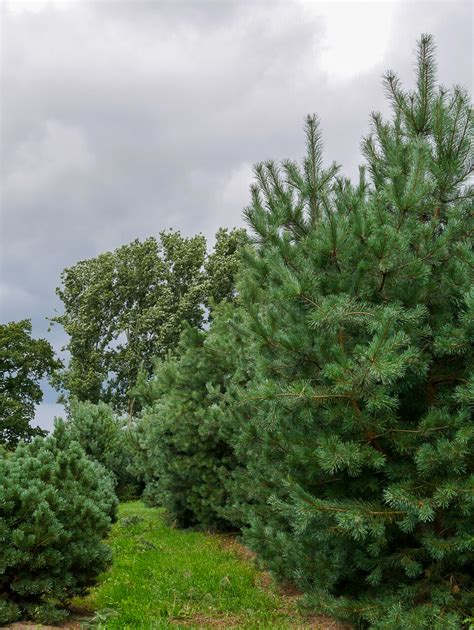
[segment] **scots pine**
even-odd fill
[[[112,474],[115,484],[116,494],[123,500],[139,496],[141,489],[140,481],[134,473],[133,466],[136,448],[135,426],[115,413],[111,406],[101,401],[97,404],[85,402],[72,398],[68,406],[68,416],[66,421],[61,424],[71,440],[78,442],[88,457],[100,464]]]
[[[70,598],[84,594],[111,562],[111,551],[102,541],[106,536],[114,519],[117,501],[110,476],[102,466],[88,459],[78,443],[70,440],[63,426],[58,423],[53,436],[36,439],[29,444],[21,443],[14,452],[0,454],[0,622],[1,626],[18,619],[31,618],[41,623],[54,623],[62,620],[67,614],[65,607]]]
[[[473,448],[474,340],[472,136],[472,121],[469,97],[460,86],[449,90],[436,85],[435,50],[429,35],[419,41],[415,89],[407,91],[393,72],[385,74],[384,84],[392,109],[391,120],[373,113],[371,134],[363,141],[364,165],[357,185],[338,175],[337,165],[323,166],[321,133],[316,117],[306,119],[307,152],[302,164],[267,162],[256,167],[251,206],[245,212],[256,243],[238,291],[248,313],[247,335],[256,348],[255,375],[243,396],[248,410],[234,448],[246,459],[246,502],[240,502],[246,540],[281,577],[294,579],[318,609],[365,627],[381,629],[456,629],[473,608],[474,524]]]
[[[181,527],[202,527],[221,530],[233,529],[232,519],[226,511],[229,507],[230,497],[229,483],[238,464],[231,444],[232,424],[227,421],[233,380],[237,368],[238,346],[238,333],[234,334],[230,322],[236,316],[229,305],[221,305],[214,317],[210,330],[202,331],[190,327],[184,331],[178,347],[178,357],[171,356],[157,365],[153,379],[140,382],[136,392],[144,406],[144,412],[137,429],[141,450],[146,486],[144,496],[148,503],[165,507],[171,520]]]

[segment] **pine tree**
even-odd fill
[[[101,402],[97,404],[86,402],[81,402],[73,397],[68,406],[68,419],[61,425],[72,440],[78,442],[88,457],[102,465],[113,475],[115,482],[115,490],[118,496],[123,500],[139,496],[141,488],[140,483],[133,471],[133,460],[135,452],[135,435],[134,426],[130,426],[129,422],[115,414],[111,406]]]
[[[271,161],[257,166],[251,205],[245,213],[255,237],[255,254],[248,256],[248,270],[239,287],[249,318],[247,335],[257,349],[255,375],[244,394],[246,406],[254,411],[241,418],[241,433],[234,448],[246,459],[245,504],[240,502],[246,540],[280,576],[295,580],[319,609],[364,626],[380,629],[461,628],[462,620],[473,608],[474,513],[472,408],[474,401],[473,187],[470,183],[472,122],[469,98],[463,89],[437,87],[433,41],[426,35],[419,41],[415,90],[406,92],[394,72],[383,78],[394,116],[386,122],[379,113],[372,116],[373,133],[362,142],[366,162],[357,185],[339,176],[336,164],[323,168],[321,135],[316,117],[306,119],[307,153],[302,165],[286,161],[280,167]]]
[[[58,622],[68,614],[64,607],[70,598],[84,594],[95,581],[98,575],[110,565],[111,551],[102,541],[107,534],[114,519],[117,502],[111,477],[103,467],[87,458],[78,443],[71,441],[62,424],[58,423],[53,436],[37,438],[30,444],[21,443],[14,452],[0,458],[0,621],[2,625],[26,616],[41,623]]]
[[[189,327],[183,334],[178,347],[178,357],[171,357],[158,364],[153,378],[149,381],[142,381],[136,390],[146,408],[138,428],[146,486],[144,497],[150,504],[165,506],[171,521],[182,527],[201,527],[222,530],[233,529],[232,520],[226,510],[229,506],[231,477],[238,463],[233,451],[229,432],[233,427],[226,420],[232,383],[236,368],[237,333],[233,334],[229,321],[237,318],[229,305],[223,305],[215,314],[210,330],[202,331]]]

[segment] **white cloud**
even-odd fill
[[[321,50],[316,63],[327,75],[330,81],[350,80],[359,75],[364,74],[378,67],[385,62],[386,57],[389,46],[391,32],[394,26],[394,13],[396,9],[396,2],[370,2],[351,1],[347,2],[303,2],[308,13],[322,18],[324,25],[324,33]]]
[[[39,13],[52,6],[59,8],[66,8],[82,0],[8,0],[4,0],[4,11],[13,15],[24,13]]]
[[[54,427],[54,420],[58,417],[65,417],[65,410],[62,404],[51,403],[41,403],[36,410],[34,421],[32,422],[32,426],[37,426],[50,432]]]

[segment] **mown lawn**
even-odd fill
[[[259,628],[277,629],[298,628],[327,628],[336,626],[304,617],[298,612],[296,598],[280,594],[266,574],[258,571],[250,558],[246,559],[221,537],[203,533],[178,530],[167,526],[161,510],[148,508],[137,502],[121,504],[118,522],[114,525],[110,540],[114,555],[113,568],[102,576],[98,585],[87,598],[76,603],[95,611],[95,627],[125,630],[168,628]]]

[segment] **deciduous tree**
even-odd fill
[[[65,392],[80,399],[96,403],[101,400],[112,404],[117,411],[135,412],[136,400],[128,395],[141,370],[146,376],[152,373],[154,362],[175,349],[185,322],[192,326],[201,327],[206,320],[206,309],[211,303],[232,297],[234,268],[240,245],[245,241],[245,232],[220,230],[217,234],[214,252],[207,258],[205,238],[200,235],[185,239],[179,232],[161,232],[159,239],[149,238],[142,242],[137,240],[115,250],[81,262],[62,272],[62,286],[56,290],[64,305],[64,313],[52,318],[51,322],[61,324],[70,338],[66,348],[71,356],[68,365],[57,380]]]
[[[12,448],[21,440],[30,440],[33,436],[43,434],[42,429],[31,427],[31,422],[34,418],[35,408],[43,399],[43,394],[40,385],[41,378],[50,377],[61,364],[55,357],[51,346],[45,339],[32,339],[31,334],[31,320],[23,320],[18,322],[11,322],[7,324],[0,324],[0,443]]]

